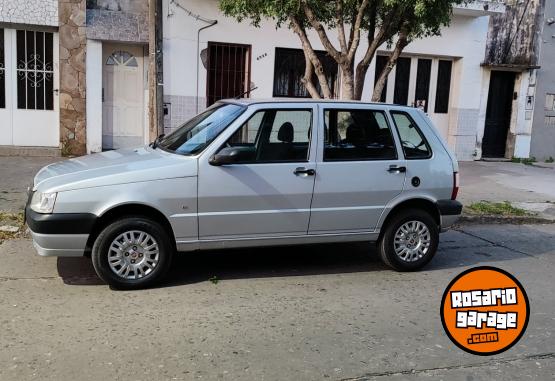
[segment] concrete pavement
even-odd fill
[[[513,206],[536,213],[543,217],[550,219],[555,219],[555,165],[544,163],[530,165],[508,162],[486,162],[480,161],[476,162],[460,162],[460,177],[461,186],[459,194],[459,200],[466,205],[481,201],[500,202],[509,201]]]
[[[493,380],[554,379],[555,338],[553,332],[555,313],[552,275],[555,270],[555,225],[523,226],[468,226],[442,235],[438,255],[424,271],[413,273],[396,273],[384,267],[368,245],[331,245],[260,250],[218,251],[179,256],[167,284],[159,288],[136,292],[113,292],[96,278],[89,260],[84,258],[71,259],[39,258],[28,240],[10,240],[0,245],[0,319],[3,325],[0,340],[0,380],[181,380],[204,379],[287,380],[400,379]],[[463,352],[448,340],[441,326],[439,308],[443,291],[453,277],[468,268],[479,265],[493,265],[509,271],[521,281],[530,298],[531,316],[527,331],[519,343],[507,352],[491,357],[474,356]]]
[[[7,156],[0,156],[0,211],[16,213],[22,210],[26,201],[26,189],[31,183],[35,174],[44,166],[64,159],[57,157],[29,157]]]

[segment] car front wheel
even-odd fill
[[[168,235],[160,224],[147,218],[130,216],[115,221],[110,224],[99,234],[92,248],[92,259],[93,265],[99,277],[111,286],[118,289],[137,289],[149,287],[160,280],[166,273],[170,266],[174,250]]]
[[[398,271],[414,271],[419,269],[426,265],[433,257],[436,253],[439,241],[439,229],[438,225],[434,219],[428,212],[417,209],[410,209],[401,212],[393,216],[390,220],[384,231],[378,244],[378,250],[382,260],[385,264]]]

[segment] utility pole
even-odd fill
[[[163,96],[164,92],[163,85],[163,53],[162,49],[163,43],[163,29],[162,6],[162,0],[149,0],[149,135],[151,142],[159,135],[163,133],[163,123],[164,117],[162,108],[163,106]]]

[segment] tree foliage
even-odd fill
[[[329,55],[335,60],[341,69],[342,97],[346,99],[361,99],[367,70],[379,47],[386,44],[393,49],[388,62],[376,83],[372,99],[378,100],[388,75],[395,65],[400,54],[407,45],[415,39],[439,35],[443,27],[449,24],[452,14],[453,5],[465,2],[465,0],[272,0],[220,0],[220,7],[224,14],[235,18],[239,21],[250,21],[256,28],[264,20],[273,20],[277,27],[285,26],[293,30],[300,40],[305,54],[306,68],[303,82],[311,96],[330,98],[333,93],[326,80],[322,65],[313,48],[313,43],[308,36],[307,29],[316,30],[319,39]],[[355,64],[355,56],[363,38],[366,39],[365,50],[361,60]],[[336,30],[337,41],[332,41],[329,35],[329,30]],[[322,91],[321,96],[314,82],[315,75]]]

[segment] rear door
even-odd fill
[[[405,182],[406,162],[400,153],[398,140],[385,110],[364,105],[347,104],[343,107],[339,106],[324,106],[318,111],[323,121],[323,138],[318,146],[317,170],[309,230],[309,234],[318,234],[348,232],[366,232],[375,230],[381,215],[389,201],[401,193]]]

